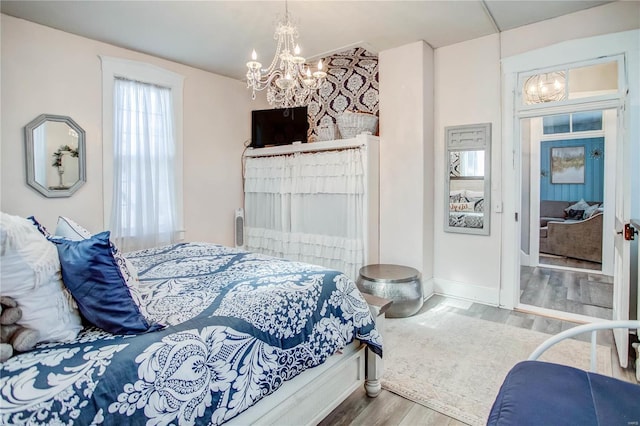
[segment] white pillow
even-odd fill
[[[91,238],[91,233],[87,230],[72,220],[66,217],[59,216],[55,233],[55,237],[62,237],[74,241],[78,241],[86,239]]]
[[[74,340],[82,327],[80,315],[74,304],[61,279],[60,264],[56,247],[44,237],[32,223],[27,219],[0,212],[0,270],[1,294],[15,299],[23,314],[18,324],[38,331],[39,335],[38,342],[64,342]]]
[[[484,196],[484,192],[482,191],[478,191],[466,190],[465,193],[465,197],[470,198],[483,198]]]

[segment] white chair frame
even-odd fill
[[[534,350],[528,358],[530,360],[536,360],[547,350],[554,345],[561,341],[584,333],[591,332],[591,342],[590,371],[595,373],[597,360],[596,349],[596,343],[597,331],[617,328],[640,329],[640,320],[629,320],[625,321],[604,321],[581,325],[564,331],[549,338]]]

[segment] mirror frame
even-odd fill
[[[485,235],[490,235],[491,201],[491,123],[477,124],[445,127],[446,148],[445,151],[445,168],[444,217],[444,228],[445,232]],[[483,228],[471,228],[450,226],[449,222],[450,212],[450,198],[451,152],[458,151],[481,151],[482,149],[485,153],[484,160],[484,200],[483,204],[484,208],[483,224]]]
[[[56,198],[69,197],[74,193],[86,182],[85,159],[85,132],[71,117],[49,114],[41,114],[25,126],[26,170],[27,184],[46,197],[51,198]],[[59,122],[67,124],[71,128],[78,133],[78,165],[79,177],[77,182],[67,189],[51,189],[44,186],[35,180],[34,139],[34,130],[39,126],[48,121]]]

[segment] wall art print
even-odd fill
[[[576,147],[555,147],[551,149],[551,184],[583,184],[585,181],[585,146],[578,146]]]
[[[319,138],[319,128],[325,128],[335,129],[336,119],[346,110],[371,113],[378,116],[379,100],[378,56],[367,51],[363,48],[354,48],[323,58],[323,62],[327,67],[327,76],[323,85],[317,92],[312,94],[308,109],[310,127],[309,132],[310,140],[326,140],[327,136]],[[337,129],[334,138],[338,138]]]

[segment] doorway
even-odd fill
[[[521,120],[521,163],[522,201],[520,277],[520,304],[601,319],[611,319],[613,298],[613,239],[605,232],[612,224],[615,184],[612,171],[614,167],[617,132],[617,115],[615,109],[574,112],[570,110],[561,114],[542,115]]]
[[[502,191],[505,212],[514,215],[511,221],[507,215],[502,223],[503,252],[501,269],[502,283],[500,293],[500,305],[508,308],[533,311],[545,315],[550,315],[577,322],[589,322],[598,320],[589,316],[524,305],[520,301],[520,270],[522,251],[521,221],[528,212],[522,209],[522,159],[526,158],[527,153],[521,151],[521,138],[528,130],[521,125],[523,119],[582,111],[609,110],[616,112],[616,154],[604,157],[607,162],[615,161],[609,170],[616,170],[611,178],[616,183],[613,195],[613,213],[610,226],[605,223],[604,241],[612,242],[614,247],[613,275],[614,279],[613,320],[630,319],[630,268],[629,242],[624,240],[623,233],[624,225],[629,222],[631,212],[640,213],[637,201],[633,201],[632,194],[640,193],[640,172],[630,168],[630,157],[638,154],[640,147],[631,144],[638,136],[637,116],[640,88],[639,82],[632,77],[640,72],[640,53],[638,38],[640,31],[634,30],[626,32],[570,41],[502,60],[502,68],[504,73],[503,110],[503,146]],[[613,61],[617,63],[616,87],[608,91],[596,88],[591,93],[579,94],[570,92],[579,86],[570,82],[577,74],[593,65],[602,64]],[[563,97],[554,100],[548,97],[538,102],[528,102],[525,84],[530,77],[562,70],[568,79]],[[614,334],[620,362],[623,367],[627,365],[628,329]],[[552,78],[546,81],[548,91],[556,87]],[[605,215],[607,207],[605,198]]]

